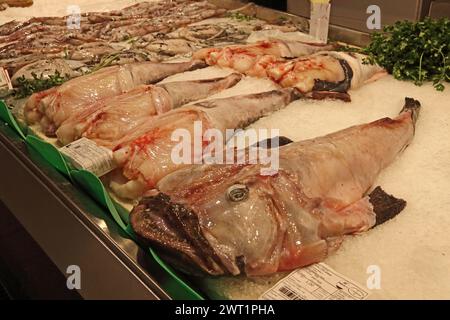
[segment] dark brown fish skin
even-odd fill
[[[205,274],[217,275],[222,274],[226,271],[214,251],[200,231],[199,226],[198,219],[194,211],[180,204],[173,203],[168,195],[159,192],[157,195],[142,198],[138,205],[134,207],[130,215],[130,223],[135,234],[142,243],[162,248],[163,255],[180,269],[191,274],[199,274],[198,265],[203,268]]]
[[[370,202],[376,215],[376,222],[374,226],[375,227],[393,218],[401,212],[405,208],[407,203],[405,200],[396,198],[393,196],[388,194],[379,186],[378,186],[369,194]]]

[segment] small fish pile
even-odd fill
[[[120,64],[139,61],[160,61],[151,50],[140,50],[131,48],[127,41],[139,37],[152,36],[158,33],[167,33],[196,22],[225,13],[225,9],[218,8],[207,1],[187,0],[174,0],[172,1],[142,2],[123,9],[106,12],[94,12],[81,14],[79,28],[67,28],[67,17],[45,17],[33,18],[23,22],[13,21],[0,26],[0,66],[6,67],[11,77],[23,67],[37,61],[59,59],[81,62],[86,66],[93,67],[99,64]],[[55,66],[49,62],[46,67],[55,70]],[[41,70],[36,68],[35,73],[39,74]]]
[[[107,66],[146,61],[159,62],[182,57],[189,57],[198,49],[214,46],[221,46],[245,42],[251,33],[256,30],[273,30],[277,29],[298,30],[291,21],[283,21],[276,25],[269,24],[265,21],[248,17],[248,19],[236,19],[231,15],[221,18],[207,19],[226,15],[226,10],[217,7],[207,1],[193,0],[141,2],[123,9],[106,12],[94,12],[81,14],[79,28],[67,28],[67,17],[45,17],[33,18],[24,22],[12,21],[0,26],[0,65],[8,71],[14,85],[20,87],[25,80],[32,82],[53,76],[56,72],[69,79]]]
[[[412,141],[420,108],[420,102],[406,97],[404,109],[395,119],[385,118],[373,122],[352,127],[324,136],[279,147],[280,165],[278,172],[269,176],[260,174],[260,164],[226,165],[217,164],[189,166],[174,172],[159,181],[151,196],[144,197],[131,213],[130,219],[132,228],[141,241],[159,249],[162,256],[182,271],[194,274],[259,276],[272,274],[279,271],[287,271],[321,261],[338,248],[345,235],[363,232],[393,217],[403,209],[407,202],[388,195],[380,187],[367,194],[380,172],[390,164]]]

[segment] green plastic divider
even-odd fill
[[[127,225],[129,224],[129,211],[124,208],[124,207],[119,204],[115,203],[116,209],[123,222]]]
[[[152,248],[148,248],[149,253],[158,264],[161,267],[165,270],[170,277],[164,280],[161,284],[173,299],[203,300],[205,299],[187,284],[180,278],[178,276],[175,271],[160,258]],[[130,225],[127,226],[127,231],[131,238],[136,240],[136,236]],[[180,285],[183,290],[184,291],[180,291]],[[172,280],[176,280],[175,282]]]
[[[173,269],[169,266],[157,255],[153,249],[149,248],[150,253],[155,260],[172,278],[176,280],[176,282],[170,281],[166,282],[164,287],[171,296],[172,298],[177,299],[204,300],[204,298],[187,284],[177,276]],[[182,286],[185,291],[190,295],[187,297],[183,293],[179,291],[179,286]]]
[[[23,139],[25,139],[26,129],[27,128],[21,128],[21,127],[11,113],[5,102],[2,100],[0,100],[0,119],[1,119],[14,129],[17,134]]]
[[[24,140],[28,147],[32,149],[45,159],[60,172],[68,178],[71,182],[80,186],[88,192],[95,200],[106,208],[110,213],[113,219],[120,227],[126,235],[130,238],[137,242],[136,237],[129,224],[129,212],[112,200],[101,181],[97,176],[90,172],[85,170],[78,170],[71,167],[67,162],[64,157],[55,146],[28,132],[27,128],[22,128],[11,113],[5,102],[0,99],[0,119],[7,123]],[[149,253],[157,264],[166,272],[167,277],[164,278],[160,284],[170,295],[174,299],[202,300],[204,298],[177,275],[175,271],[169,266],[150,248],[145,248]]]
[[[116,209],[116,208],[109,195],[106,191],[102,183],[98,177],[92,173],[88,171],[84,170],[72,170],[70,173],[74,181],[75,181],[85,189],[92,197],[109,210],[114,219],[124,231],[128,227],[125,225]]]
[[[70,165],[66,161],[62,155],[55,146],[49,143],[44,141],[38,137],[30,134],[26,136],[25,140],[27,144],[36,150],[54,167],[60,172],[70,179],[71,179],[70,171],[71,171]]]

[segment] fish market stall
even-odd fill
[[[391,38],[334,25],[327,26],[328,43],[319,40],[324,27],[316,20],[310,36],[308,19],[240,1],[79,1],[76,9],[70,1],[55,1],[52,13],[48,10],[50,1],[35,1],[30,9],[9,8],[0,14],[0,70],[3,74],[0,137],[2,176],[0,198],[63,274],[74,264],[82,270],[82,287],[78,291],[83,298],[170,299],[450,299],[449,271],[450,259],[449,225],[450,148],[449,79],[449,33],[434,30],[450,30],[449,20],[399,24],[385,31]],[[320,285],[319,277],[335,281],[332,289]],[[401,46],[392,45],[396,38],[404,41]],[[420,27],[423,40],[413,34]],[[258,156],[251,163],[252,149]],[[429,36],[436,44],[426,45]]]

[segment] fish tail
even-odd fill
[[[195,70],[204,68],[208,66],[204,61],[200,60],[195,60],[195,59],[191,61],[191,65],[190,66],[186,71],[193,71]]]
[[[397,198],[393,196],[388,194],[382,189],[378,185],[369,195],[369,200],[373,207],[373,210],[376,216],[376,222],[374,227],[383,223],[388,220],[392,219],[397,215],[404,209],[407,204],[405,200]]]
[[[419,116],[421,105],[419,101],[414,99],[414,98],[405,97],[405,104],[403,108],[400,113],[406,112],[410,112],[411,113],[411,117],[414,125],[414,127],[416,123]]]

